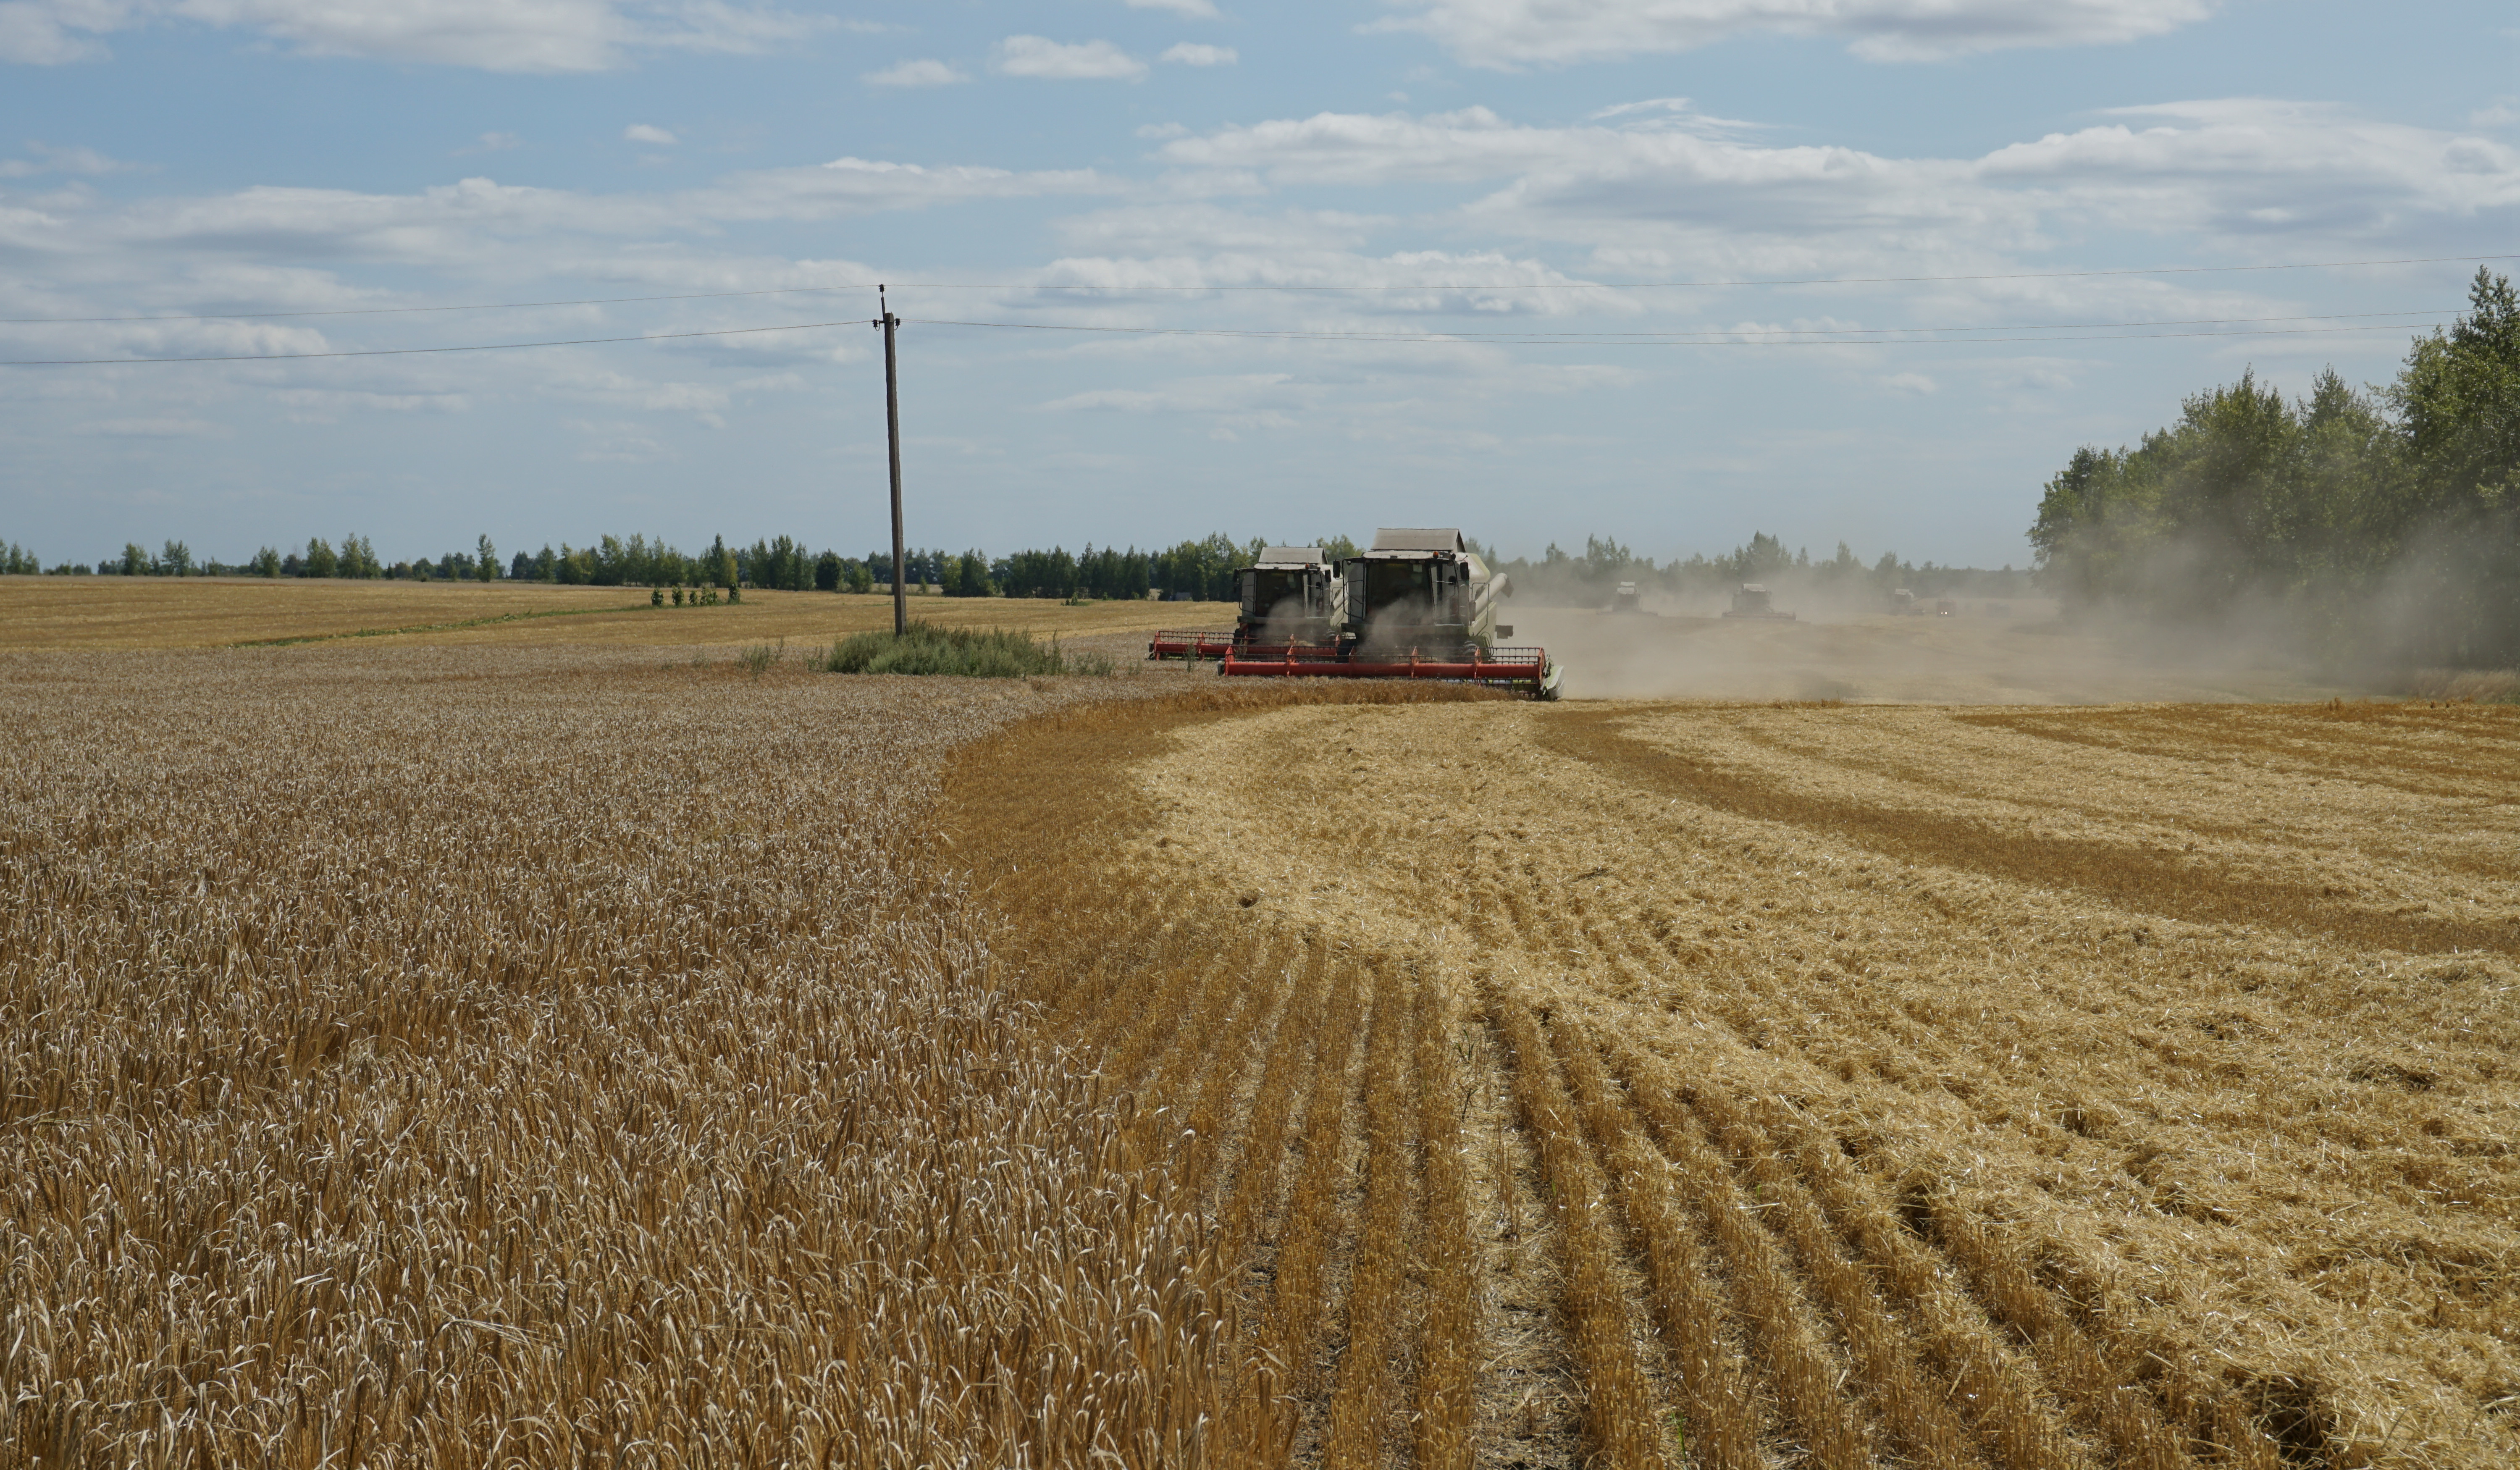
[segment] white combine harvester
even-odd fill
[[[1543,649],[1499,646],[1513,629],[1497,621],[1499,601],[1511,594],[1506,578],[1493,573],[1456,528],[1385,528],[1366,553],[1331,566],[1319,548],[1272,548],[1252,565],[1237,570],[1241,599],[1233,633],[1160,632],[1149,645],[1149,657],[1216,658],[1227,677],[1418,678],[1478,683],[1513,689],[1545,700],[1557,697],[1560,673]]]

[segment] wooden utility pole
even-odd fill
[[[878,287],[881,318],[878,324],[883,334],[890,482],[892,545],[892,588],[896,638],[906,636],[907,625],[905,577],[906,565],[903,521],[901,455],[899,427],[895,337],[900,319],[888,311],[883,285]]]

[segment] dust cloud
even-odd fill
[[[1798,614],[1793,620],[1726,619],[1713,610],[1652,605],[1638,613],[1519,605],[1506,615],[1516,627],[1515,646],[1544,646],[1562,669],[1566,698],[1826,699],[1862,702],[2009,704],[2296,700],[2359,692],[2311,673],[2259,641],[2155,631],[2139,638],[2125,628],[2092,629],[2063,623],[2050,600],[1954,599],[1950,614],[1900,615],[1798,603],[1780,595],[1778,607]]]

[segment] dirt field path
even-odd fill
[[[1015,962],[1053,977],[1057,1023],[1094,1053],[1214,1221],[1238,1313],[1229,1462],[1343,1465],[2499,1466],[2520,1461],[2520,1232],[2510,1153],[2520,1093],[2520,716],[2478,707],[2149,706],[2080,710],[1481,703],[1314,706],[1071,726],[992,752],[993,826],[967,828],[983,886],[1019,918]]]

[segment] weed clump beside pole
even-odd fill
[[[1045,645],[1018,631],[939,628],[916,621],[902,635],[880,630],[854,634],[836,642],[818,663],[825,672],[855,674],[949,675],[1009,678],[1067,674],[1108,675],[1114,670],[1107,654],[1064,651],[1055,639]]]

